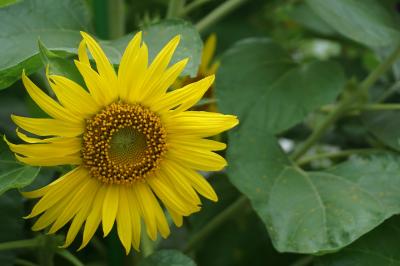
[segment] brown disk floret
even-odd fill
[[[141,180],[158,167],[163,156],[166,151],[166,133],[159,116],[147,108],[137,104],[133,105],[122,103],[112,103],[86,122],[86,130],[83,136],[82,158],[85,166],[89,169],[91,176],[97,178],[103,182],[109,184],[129,184],[137,180]]]

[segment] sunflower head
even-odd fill
[[[139,250],[142,222],[149,237],[155,241],[158,231],[164,239],[170,232],[161,203],[169,213],[177,226],[182,225],[182,218],[200,210],[201,202],[199,194],[213,201],[218,200],[215,192],[199,171],[218,171],[227,165],[225,159],[214,152],[223,149],[227,145],[207,138],[234,127],[238,122],[236,116],[197,111],[188,111],[204,94],[214,81],[214,75],[205,77],[173,91],[168,91],[187,64],[186,58],[170,66],[170,60],[179,42],[179,36],[172,38],[149,65],[147,45],[142,41],[140,32],[130,41],[123,55],[117,73],[98,43],[89,35],[82,32],[83,39],[78,48],[78,59],[75,63],[86,84],[85,89],[73,81],[59,75],[48,75],[48,79],[57,99],[53,99],[42,91],[23,73],[22,80],[29,94],[42,110],[49,114],[50,118],[30,118],[13,115],[12,119],[18,125],[17,134],[25,144],[7,143],[19,161],[30,165],[41,166],[74,165],[74,169],[43,188],[23,193],[27,198],[40,198],[27,218],[39,217],[33,226],[33,231],[47,228],[50,234],[69,224],[64,247],[70,245],[82,227],[84,232],[81,248],[85,247],[101,223],[105,237],[116,223],[119,237],[128,254],[132,247]],[[25,135],[20,129],[29,132],[32,136]],[[89,61],[88,51],[95,61]]]

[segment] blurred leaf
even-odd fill
[[[336,31],[328,24],[323,20],[307,5],[303,3],[296,5],[289,13],[290,17],[298,23],[311,30],[317,33],[319,33],[325,35],[332,35],[336,34]]]
[[[72,48],[76,47],[80,39],[79,30],[88,28],[89,22],[89,10],[83,1],[77,0],[56,1],[48,0],[27,0],[0,10],[0,56],[2,59],[0,62],[0,89],[8,87],[19,78],[23,68],[29,74],[37,70],[41,65],[38,55],[37,42],[39,38],[49,49],[73,52]]]
[[[177,250],[161,250],[156,252],[142,260],[139,264],[139,266],[164,266],[166,265],[171,266],[195,266],[196,264],[188,257],[179,251]]]
[[[308,113],[322,105],[333,102],[344,85],[345,81],[343,72],[337,64],[328,61],[316,62],[298,66],[294,64],[287,54],[276,44],[267,39],[254,39],[246,39],[236,44],[223,55],[217,77],[216,86],[216,93],[219,100],[218,105],[222,112],[236,114],[241,119],[256,119],[271,131],[277,133],[287,129],[302,121]]]
[[[351,39],[369,46],[384,46],[392,44],[398,44],[400,37],[399,26],[391,15],[381,4],[378,0],[365,0],[361,1],[357,0],[337,0],[333,1],[319,0],[306,0],[306,2],[311,8],[317,14],[338,32]]]
[[[400,234],[400,217],[396,216],[387,221],[383,224],[369,233],[362,237],[351,245],[336,253],[323,256],[317,259],[316,266],[377,266],[375,265],[384,266],[399,266],[400,264],[399,242]]]
[[[246,120],[238,130],[230,134],[230,147],[228,151],[228,160],[230,164],[228,175],[232,183],[251,200],[252,206],[266,225],[273,243],[278,251],[283,252],[313,253],[336,250],[349,244],[378,225],[389,217],[400,211],[400,199],[398,195],[398,188],[400,184],[400,157],[389,156],[373,157],[366,159],[352,159],[328,171],[322,172],[306,172],[293,165],[287,158],[273,137],[257,118],[263,115],[259,114],[252,120]]]
[[[22,218],[23,214],[23,201],[21,197],[18,192],[14,191],[10,191],[0,196],[0,212],[2,215],[0,221],[0,243],[17,240],[23,239],[25,237],[23,233],[24,229],[24,223]],[[14,265],[14,260],[16,256],[18,251],[13,250],[11,251],[0,251],[0,265],[5,266],[10,266]]]
[[[22,188],[32,183],[38,174],[41,168],[24,165],[16,161],[8,150],[7,145],[1,139],[0,144],[0,196],[6,191],[15,188]]]
[[[362,116],[362,120],[364,124],[368,131],[384,144],[393,149],[400,151],[400,125],[398,122],[398,118],[400,114],[400,111],[390,111],[387,110],[383,111],[376,111],[364,112]]]

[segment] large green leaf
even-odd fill
[[[374,230],[358,240],[351,245],[336,253],[320,257],[317,259],[316,266],[396,266],[400,266],[399,240],[400,236],[400,217],[397,216],[392,218]]]
[[[80,39],[79,30],[87,30],[89,19],[89,11],[83,1],[77,0],[56,1],[46,0],[26,0],[0,10],[0,59],[0,88],[4,88],[10,85],[20,77],[22,69],[25,68],[29,74],[41,67],[41,63],[38,55],[38,38],[50,49],[59,50],[73,51],[72,48],[76,47]]]
[[[39,39],[50,50],[71,53],[76,53],[79,42],[81,38],[79,31],[83,30],[88,31],[89,25],[90,13],[84,1],[78,0],[55,1],[47,0],[26,0],[11,6],[0,9],[0,65],[0,89],[6,88],[21,77],[22,68],[29,74],[34,72],[42,66],[38,54],[39,50],[37,45]],[[176,61],[186,57],[190,57],[190,61],[183,74],[195,75],[200,61],[202,44],[199,34],[189,22],[178,21],[166,21],[146,27],[144,31],[144,38],[148,43],[150,55],[152,58],[168,40],[177,34],[181,34],[181,42],[172,61]],[[119,64],[121,56],[132,35],[128,35],[113,41],[101,41],[102,46],[113,64]]]
[[[218,72],[216,84],[216,90],[218,101],[218,105],[222,112],[233,113],[239,116],[240,120],[247,119],[256,119],[271,131],[277,133],[287,129],[302,121],[308,113],[320,106],[334,101],[343,86],[345,81],[343,72],[337,64],[329,61],[317,62],[301,65],[296,65],[285,52],[276,44],[267,39],[247,39],[236,44],[224,54],[221,60],[221,66]]]
[[[400,158],[391,156],[373,157],[366,159],[353,159],[325,172],[306,172],[292,165],[280,148],[275,139],[259,120],[263,115],[259,114],[251,120],[246,120],[236,132],[231,133],[228,154],[230,165],[228,169],[228,175],[233,184],[250,199],[253,207],[267,227],[274,245],[279,251],[286,252],[313,253],[336,250],[349,244],[378,225],[387,218],[400,211],[400,197],[398,191],[400,184]]]
[[[306,2],[311,8],[317,14],[338,32],[351,39],[369,46],[386,46],[392,44],[397,44],[400,40],[400,28],[398,24],[391,15],[379,2],[379,0],[365,0],[361,1],[357,0],[336,0],[332,1],[320,0],[306,0]]]
[[[41,168],[24,165],[16,161],[10,153],[6,144],[0,139],[0,196],[6,191],[15,188],[22,188],[32,183],[38,174]]]
[[[177,250],[162,250],[154,253],[140,262],[139,266],[166,266],[164,265],[173,266],[195,266],[196,264],[188,257],[179,251]]]

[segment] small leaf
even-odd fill
[[[253,119],[261,123],[272,132],[279,133],[302,121],[310,112],[322,105],[333,102],[344,85],[345,81],[342,69],[335,63],[327,61],[310,63],[302,65],[296,65],[281,47],[267,39],[247,39],[236,44],[223,55],[216,82],[216,91],[220,110],[225,113],[233,113],[239,116],[240,120],[247,119]]]
[[[139,263],[139,266],[166,266],[164,265],[173,266],[194,266],[196,265],[190,258],[179,251],[175,250],[162,250],[154,253],[148,257],[147,257]]]
[[[400,40],[400,29],[398,24],[391,15],[381,4],[378,0],[365,0],[361,1],[357,0],[336,0],[332,1],[320,0],[306,0],[306,2],[311,8],[317,14],[327,23],[340,33],[348,38],[369,46],[386,46],[392,44],[397,44]]]
[[[0,0],[0,8],[6,7],[12,5],[13,5],[23,0]]]
[[[377,265],[382,266],[400,266],[399,240],[400,236],[400,217],[396,216],[387,221],[383,224],[369,233],[362,237],[351,245],[336,253],[318,257],[315,266],[364,266],[369,265],[373,266]]]

